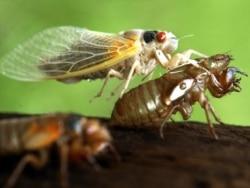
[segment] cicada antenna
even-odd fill
[[[178,41],[189,37],[193,37],[195,35],[193,34],[188,34],[190,35],[185,35],[179,38]]]

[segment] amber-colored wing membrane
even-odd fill
[[[86,29],[68,26],[50,28],[34,36],[25,43],[20,45],[7,55],[0,60],[0,70],[2,74],[15,79],[25,81],[36,81],[50,79],[61,79],[84,75],[110,67],[125,59],[134,56],[140,49],[140,45],[138,41],[127,39],[119,35],[92,31]]]

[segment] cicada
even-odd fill
[[[23,81],[57,80],[66,83],[74,83],[84,79],[85,80],[105,79],[101,89],[96,96],[100,97],[110,77],[115,77],[124,81],[122,85],[121,97],[128,86],[131,79],[135,74],[142,74],[147,75],[153,72],[158,63],[166,69],[170,58],[170,53],[176,50],[178,45],[178,40],[175,35],[170,32],[153,30],[144,30],[138,29],[120,32],[119,34],[113,34],[93,31],[82,28],[67,26],[62,26],[48,29],[39,33],[24,43],[18,46],[9,54],[4,57],[1,61],[0,72],[5,75],[11,78]]]
[[[209,115],[212,114],[217,122],[222,123],[209,101],[209,100],[205,93],[207,89],[213,96],[218,98],[222,97],[226,94],[234,91],[238,92],[241,90],[240,83],[240,79],[236,78],[236,73],[237,73],[247,76],[247,74],[235,67],[229,67],[231,56],[224,54],[219,54],[206,58],[200,58],[196,60],[192,60],[193,63],[188,63],[182,62],[181,65],[173,69],[159,78],[142,84],[126,93],[116,103],[112,113],[111,121],[111,125],[134,126],[143,127],[155,125],[160,127],[160,134],[163,138],[163,128],[165,124],[175,113],[179,112],[185,121],[192,115],[192,105],[197,101],[201,106],[205,112],[210,132],[214,139],[218,139],[218,137],[214,130],[213,124]]]
[[[90,118],[77,114],[65,113],[53,113],[51,114],[36,115],[24,116],[20,116],[2,119],[0,121],[0,156],[5,156],[22,153],[26,153],[20,161],[7,182],[6,187],[12,187],[20,175],[24,167],[29,164],[37,168],[42,168],[49,159],[49,156],[52,146],[55,146],[58,150],[60,158],[60,172],[61,182],[63,186],[67,186],[67,172],[68,160],[79,164],[85,160],[94,165],[98,165],[95,161],[95,157],[103,153],[108,148],[118,160],[118,157],[112,144],[112,139],[108,130],[98,119]],[[33,153],[37,150],[37,154]]]

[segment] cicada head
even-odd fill
[[[68,131],[65,137],[68,138],[68,142],[70,147],[70,152],[69,150],[70,157],[74,162],[79,163],[83,161],[81,160],[92,158],[98,155],[103,152],[106,148],[111,146],[111,140],[112,140],[108,130],[101,123],[98,119],[88,119],[82,116],[78,115],[73,115],[67,119],[66,125],[68,129]]]
[[[142,33],[142,37],[141,39],[144,44],[144,47],[147,49],[157,49],[162,51],[166,54],[170,53],[176,50],[178,46],[178,40],[175,35],[170,32],[162,31],[145,31]]]
[[[166,53],[170,53],[176,50],[178,46],[178,40],[174,34],[170,32],[158,32],[156,36],[156,39],[160,47],[158,48],[160,49],[164,52]]]
[[[235,72],[236,73],[238,73],[242,75],[247,76],[247,74],[242,71],[238,68],[234,67],[229,67],[224,70],[223,70],[221,74],[215,75],[215,79],[211,79],[209,84],[208,88],[212,95],[216,97],[221,97],[227,93],[232,92],[234,91],[239,92],[241,91],[240,82],[241,78],[236,78]]]
[[[97,155],[102,152],[106,148],[110,146],[112,139],[110,134],[106,127],[102,125],[100,121],[96,119],[91,119],[86,122],[85,127],[84,138],[84,142],[88,147],[93,155]]]
[[[221,73],[229,64],[231,60],[233,60],[231,56],[226,54],[218,54],[211,56],[208,58],[204,58],[196,59],[201,65],[212,73],[217,74]]]

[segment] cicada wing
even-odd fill
[[[8,55],[4,57],[1,61],[0,71],[7,76],[18,80],[27,81],[37,81],[47,79],[59,79],[68,78],[76,76],[79,76],[90,73],[112,66],[119,62],[136,54],[140,48],[138,42],[125,38],[119,35],[92,31],[80,28],[68,26],[61,27],[50,28],[36,35],[25,43],[20,45]]]

